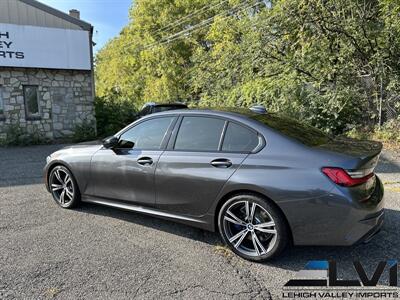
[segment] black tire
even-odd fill
[[[269,260],[279,255],[286,247],[290,240],[290,233],[285,218],[279,210],[272,204],[263,198],[252,194],[241,194],[232,197],[224,203],[219,212],[218,219],[218,225],[220,234],[225,244],[237,255],[247,260],[258,262]],[[252,216],[252,212],[253,202],[255,205],[255,211]],[[274,225],[264,227],[267,223],[270,224],[274,223]],[[244,223],[237,224],[236,221],[243,221]],[[241,215],[243,209],[247,212]],[[235,243],[239,243],[239,246],[235,247]],[[238,235],[240,237],[232,241]],[[239,220],[235,219],[232,217],[238,217]],[[253,219],[249,221],[247,217]],[[249,202],[248,206],[245,202]],[[271,231],[268,233],[263,231]],[[241,232],[244,232],[241,236]]]
[[[68,209],[74,208],[79,205],[81,198],[80,190],[77,184],[76,180],[70,170],[64,166],[58,165],[51,170],[49,177],[49,188],[54,199],[57,204],[63,208]]]

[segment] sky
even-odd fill
[[[62,11],[68,13],[70,9],[76,9],[80,11],[82,20],[92,24],[94,27],[94,32],[93,41],[97,44],[94,50],[97,52],[110,39],[118,35],[122,28],[127,25],[129,20],[128,16],[132,0],[39,0],[40,2]]]

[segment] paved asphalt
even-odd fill
[[[0,299],[133,299],[175,298],[194,299],[251,299],[278,299],[282,297],[282,286],[290,279],[294,278],[296,272],[302,269],[308,260],[336,259],[340,269],[339,273],[345,277],[354,277],[354,272],[350,262],[358,258],[370,273],[381,259],[400,259],[400,154],[385,151],[377,170],[385,183],[387,215],[383,231],[369,243],[347,248],[333,247],[295,247],[287,250],[279,260],[262,264],[251,263],[234,256],[230,251],[223,247],[217,234],[212,233],[138,214],[92,205],[85,205],[75,210],[63,210],[54,203],[42,184],[42,169],[47,155],[60,147],[55,145],[20,148],[0,148]]]

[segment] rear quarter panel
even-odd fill
[[[266,146],[258,153],[249,155],[225,185],[219,195],[220,202],[226,195],[242,191],[253,191],[261,194],[277,205],[286,218],[292,231],[295,244],[313,244],[317,245],[328,244],[327,236],[329,235],[335,239],[335,232],[338,219],[350,219],[352,211],[349,207],[349,200],[345,197],[341,197],[334,193],[335,186],[321,171],[321,167],[325,165],[335,165],[346,160],[346,157],[325,155],[326,153],[319,152],[289,139],[282,137],[278,133],[271,131],[264,134],[266,141]],[[220,203],[216,202],[210,210],[210,214],[216,213]]]

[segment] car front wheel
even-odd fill
[[[237,195],[228,200],[221,208],[218,219],[219,230],[223,240],[232,250],[235,253],[243,258],[254,261],[262,261],[270,259],[282,252],[288,243],[289,239],[289,234],[287,226],[282,213],[275,207],[262,198],[255,195]]]
[[[75,179],[70,171],[66,167],[62,166],[57,166],[53,168],[49,176],[49,187],[52,194],[53,198],[61,207],[66,208],[70,208],[74,207],[79,203],[80,199],[80,192],[77,184]]]

